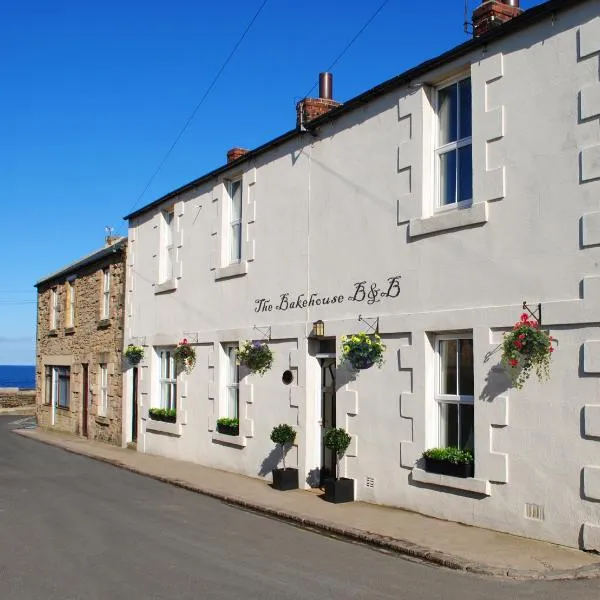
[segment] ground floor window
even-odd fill
[[[473,357],[473,342],[471,334],[437,335],[436,342],[436,393],[435,397],[438,407],[439,422],[438,437],[438,446],[443,447],[453,446],[474,451],[474,380]]]
[[[45,366],[45,400],[46,404],[50,404],[58,407],[68,409],[70,405],[70,367],[62,366]]]
[[[224,416],[231,418],[239,419],[239,367],[237,363],[237,357],[236,353],[238,346],[237,344],[225,344],[223,348],[225,355],[225,397]]]
[[[174,356],[174,351],[171,349],[159,349],[160,367],[160,378],[159,382],[160,388],[160,407],[169,410],[176,410],[177,386],[177,381],[176,368]]]

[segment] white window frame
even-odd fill
[[[228,265],[237,264],[242,261],[243,249],[243,202],[244,198],[243,189],[243,177],[228,180],[226,187],[228,199],[227,222],[227,247]],[[234,217],[233,203],[234,201],[233,186],[237,184],[239,187],[240,203],[239,218]],[[238,235],[237,240],[234,239],[234,230],[238,230]],[[234,250],[234,241],[236,241],[235,246],[235,253]]]
[[[74,282],[73,278],[66,281],[65,288],[66,295],[65,302],[65,327],[71,328],[74,327],[75,321],[75,293]]]
[[[58,329],[58,287],[51,288],[50,309],[50,329],[54,330]]]
[[[158,397],[159,401],[158,408],[169,409],[173,409],[177,410],[177,376],[176,365],[174,355],[174,348],[161,348],[157,349],[158,361],[158,376],[159,384]]]
[[[175,235],[175,213],[174,206],[172,206],[162,211],[162,221],[161,246],[159,272],[159,284],[174,280],[175,258],[175,247],[174,243]]]
[[[50,398],[45,397],[45,403],[57,408],[65,409],[66,410],[70,409],[70,366],[59,366],[45,365],[45,393],[46,397],[50,392]],[[67,380],[67,392],[65,397],[60,393],[64,389],[60,384],[61,380]]]
[[[455,395],[449,394],[441,394],[440,389],[442,370],[442,359],[440,349],[440,342],[463,339],[473,340],[473,336],[472,332],[456,332],[458,333],[437,334],[434,339],[435,365],[434,371],[435,375],[434,390],[434,397],[436,405],[437,424],[436,431],[436,439],[435,446],[443,446],[442,439],[442,428],[444,425],[441,413],[443,404],[454,404],[458,405],[458,430],[460,439],[460,405],[474,406],[474,395],[462,395],[459,393]],[[457,368],[457,389],[460,393],[458,378],[461,370]]]
[[[99,363],[98,380],[99,397],[98,406],[98,416],[102,417],[106,417],[108,413],[108,365],[105,363]]]
[[[105,320],[110,318],[110,290],[111,284],[110,269],[111,268],[107,267],[102,270],[102,306],[101,319]]]
[[[462,80],[471,79],[471,95],[472,93],[472,81],[470,73],[463,73],[457,76],[440,83],[435,89],[435,117],[434,140],[434,153],[435,193],[434,212],[438,213],[459,208],[467,208],[473,204],[473,198],[457,201],[444,205],[441,204],[441,156],[449,152],[454,151],[458,153],[459,149],[467,146],[471,146],[471,165],[472,163],[472,116],[473,112],[471,107],[471,135],[465,138],[461,138],[443,145],[439,146],[440,132],[440,91],[453,86],[457,86]],[[459,184],[458,169],[458,159],[457,162],[457,168],[455,198],[458,193]],[[457,102],[457,127],[459,126],[460,120],[460,102]],[[471,171],[471,189],[473,193],[473,174]]]
[[[221,408],[222,416],[230,418],[240,418],[239,373],[239,366],[237,363],[236,352],[238,348],[238,344],[234,343],[226,343],[222,345],[223,351],[223,363],[224,367],[223,374],[223,400]]]

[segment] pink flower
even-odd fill
[[[521,318],[520,316],[521,322],[526,323],[528,321],[528,317],[527,313],[522,313]]]
[[[526,337],[524,333],[521,334],[517,337],[521,340],[525,338]]]

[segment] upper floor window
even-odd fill
[[[473,355],[473,340],[470,334],[439,335],[436,340],[436,373],[435,398],[437,402],[439,411],[439,433],[438,446],[443,447],[453,446],[473,451],[474,445],[474,378]]]
[[[75,294],[74,281],[68,280],[65,286],[65,297],[65,327],[74,327],[75,303]]]
[[[108,371],[107,364],[101,363],[99,366],[99,379],[98,383],[99,389],[98,415],[105,417],[108,411]]]
[[[163,349],[159,351],[160,367],[160,408],[171,410],[176,410],[177,382],[176,367],[173,350],[169,349]]]
[[[240,262],[242,254],[242,179],[230,181],[228,186],[229,198],[229,260],[230,264]]]
[[[55,331],[58,327],[58,287],[51,288],[50,309],[50,329]]]
[[[108,267],[102,270],[102,308],[101,319],[108,319],[110,315],[110,287],[111,283],[110,276],[110,270]]]
[[[174,216],[174,206],[162,212],[163,219],[161,252],[160,261],[160,279],[162,283],[173,279],[174,265],[174,225],[175,221]]]
[[[436,149],[437,169],[438,207],[455,206],[461,203],[471,203],[473,194],[472,151],[472,136],[471,79],[465,78],[437,90],[437,104],[438,126]]]

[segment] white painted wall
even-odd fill
[[[323,319],[327,335],[339,336],[366,329],[357,317],[377,318],[387,348],[385,368],[365,371],[337,391],[338,424],[349,430],[354,440],[344,464],[345,475],[355,478],[358,499],[404,507],[440,517],[575,546],[600,549],[600,484],[597,477],[600,356],[600,128],[600,16],[597,2],[586,2],[433,72],[410,86],[386,94],[322,127],[314,138],[306,134],[232,169],[231,175],[244,177],[243,262],[226,271],[221,204],[225,199],[223,180],[213,180],[175,199],[177,264],[169,292],[157,293],[160,211],[155,208],[131,220],[126,337],[146,343],[147,355],[140,370],[141,416],[139,450],[262,477],[273,466],[269,433],[274,424],[287,422],[298,427],[297,447],[288,456],[306,478],[318,459],[317,415],[319,372],[306,338],[314,320]],[[432,335],[451,331],[472,331],[475,351],[476,488],[490,491],[485,495],[417,483],[413,467],[425,448],[436,445]],[[462,71],[471,73],[473,89],[474,204],[470,209],[435,215],[433,205],[431,86]],[[549,384],[541,385],[531,379],[522,392],[509,388],[505,377],[495,369],[501,335],[520,317],[522,302],[542,303],[544,324],[559,341]],[[270,327],[276,364],[265,377],[245,376],[241,388],[241,447],[224,444],[213,435],[222,395],[219,343],[261,338],[255,327]],[[180,375],[176,435],[146,431],[146,418],[158,377],[152,347],[176,344],[184,336],[196,342],[197,366],[190,375]],[[401,275],[401,295],[372,303],[349,301],[356,282],[365,281],[366,291],[383,286],[392,275]],[[344,302],[284,311],[275,308],[286,291],[290,299],[344,295]],[[525,519],[525,502],[544,506],[545,521]],[[289,388],[281,382],[281,374],[290,367],[297,378]],[[261,297],[274,307],[270,311],[254,312]],[[365,487],[366,476],[375,478],[374,488]]]

